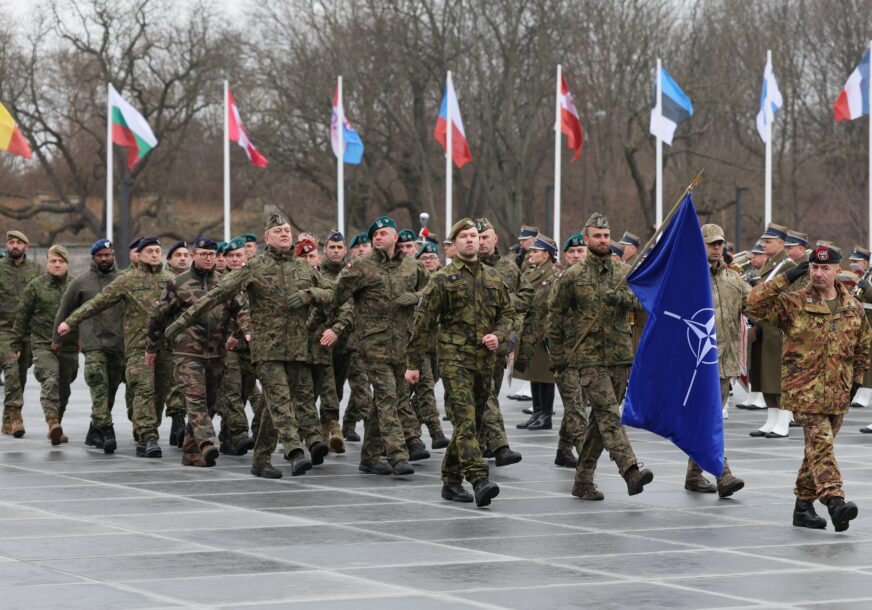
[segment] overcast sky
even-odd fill
[[[16,18],[23,19],[27,14],[30,8],[37,4],[32,0],[0,0],[0,14],[8,14],[9,9]],[[251,0],[215,0],[219,3],[224,6],[227,12],[230,17],[240,17],[246,7],[250,5]],[[177,2],[187,3],[191,0],[174,0]]]

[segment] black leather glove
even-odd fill
[[[603,300],[607,305],[612,306],[617,306],[621,301],[621,295],[616,291],[610,289],[603,294]]]
[[[852,383],[851,391],[850,396],[850,400],[853,401],[858,391],[862,386],[862,384],[856,383]]]
[[[760,281],[759,277],[753,276],[755,277],[749,277],[747,280],[748,284],[752,287],[754,287],[758,285]]]
[[[806,259],[795,267],[789,270],[784,274],[788,281],[792,283],[808,272],[809,263]]]

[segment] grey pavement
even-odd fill
[[[607,455],[600,462],[596,479],[607,499],[587,504],[570,496],[573,472],[553,465],[559,416],[552,431],[530,432],[516,430],[524,403],[501,398],[512,447],[525,455],[521,464],[491,470],[502,491],[487,510],[440,500],[440,450],[429,460],[415,463],[416,474],[401,480],[357,473],[359,442],[303,476],[292,478],[279,453],[273,459],[287,477],[269,482],[248,475],[249,457],[221,457],[215,469],[181,467],[179,451],[164,445],[163,460],[136,459],[120,391],[116,410],[119,451],[111,457],[83,445],[89,410],[88,393],[80,372],[64,424],[71,444],[55,448],[49,445],[33,378],[28,381],[24,414],[27,433],[23,439],[0,438],[0,607],[109,609],[182,608],[415,608],[731,608],[872,608],[872,437],[856,430],[872,421],[872,409],[852,409],[838,439],[837,450],[849,497],[860,505],[860,516],[844,534],[791,527],[792,485],[802,454],[802,438],[795,428],[788,439],[750,439],[748,432],[762,424],[765,412],[731,409],[726,425],[726,449],[734,473],[746,480],[746,488],[729,500],[684,491],[685,456],[667,441],[636,429],[628,430],[638,457],[655,472],[655,480],[643,493],[632,498]]]

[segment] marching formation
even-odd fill
[[[283,476],[271,461],[279,444],[293,476],[300,476],[360,439],[356,423],[364,421],[359,470],[362,474],[413,476],[414,462],[431,458],[421,432],[426,428],[433,449],[444,449],[441,496],[446,500],[488,506],[500,490],[489,477],[489,461],[502,468],[523,460],[509,445],[498,397],[505,373],[530,382],[533,405],[523,430],[551,430],[555,389],[564,405],[554,463],[575,470],[571,494],[585,501],[604,500],[594,475],[605,449],[634,496],[655,478],[636,456],[621,421],[621,410],[646,312],[625,281],[629,271],[649,253],[630,231],[614,242],[607,217],[594,212],[580,231],[560,245],[533,226],[522,226],[516,243],[501,256],[497,234],[487,218],[459,220],[442,243],[424,230],[417,234],[384,215],[349,240],[337,230],[320,240],[308,232],[295,237],[286,218],[274,213],[265,221],[262,249],[253,233],[218,243],[204,236],[163,249],[157,237],[141,237],[129,244],[130,267],[117,270],[114,244],[106,238],[92,244],[90,270],[74,279],[68,272],[70,254],[61,244],[50,247],[45,270],[27,256],[29,240],[21,231],[7,231],[6,255],[0,262],[0,287],[7,296],[0,307],[0,346],[5,387],[2,433],[24,437],[23,390],[28,368],[33,365],[50,444],[69,443],[62,423],[81,352],[92,405],[86,444],[110,454],[118,449],[113,408],[121,382],[138,458],[163,457],[159,428],[163,416],[172,421],[169,445],[179,449],[183,466],[214,467],[222,454],[253,454],[251,474],[269,479]],[[771,223],[752,252],[733,254],[721,227],[708,223],[700,228],[709,264],[722,403],[726,405],[734,380],[750,370],[750,383],[770,408],[768,422],[751,436],[784,437],[793,419],[805,433],[805,456],[796,481],[794,526],[826,528],[812,503],[825,504],[836,532],[846,530],[859,508],[845,499],[833,439],[868,369],[872,334],[861,300],[872,303],[868,250],[855,247],[845,272],[840,249],[826,241],[809,248],[808,236]],[[690,459],[684,485],[688,491],[729,497],[745,487],[726,462],[713,484]],[[445,434],[433,388],[440,379],[445,391],[445,413],[452,426],[450,438]],[[339,412],[347,382],[350,393],[344,412]]]

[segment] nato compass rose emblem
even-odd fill
[[[715,321],[713,308],[704,308],[699,310],[689,318],[684,318],[674,313],[664,310],[665,315],[684,322],[687,327],[687,342],[696,362],[692,378],[682,404],[686,406],[700,365],[717,365],[718,361],[717,343]]]

